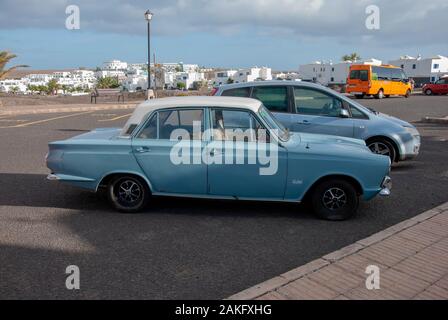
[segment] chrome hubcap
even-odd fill
[[[142,194],[140,186],[138,184],[131,180],[125,180],[119,184],[117,191],[117,195],[120,201],[128,204],[133,203],[139,200]]]
[[[390,151],[388,147],[388,146],[383,143],[379,142],[375,142],[369,145],[369,149],[374,153],[382,155],[390,156]]]
[[[324,194],[322,199],[325,207],[330,210],[336,210],[341,208],[345,206],[347,202],[347,197],[345,193],[342,189],[334,187],[335,188],[328,189]]]

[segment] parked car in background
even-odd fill
[[[110,128],[98,129],[66,140],[49,143],[49,152],[46,159],[47,165],[51,172],[47,179],[56,180],[94,191],[105,187],[110,201],[117,210],[125,212],[136,212],[142,210],[149,201],[151,195],[230,199],[298,202],[308,199],[319,217],[331,220],[340,220],[349,218],[356,212],[360,197],[367,201],[379,195],[390,195],[391,181],[388,175],[390,171],[390,158],[371,153],[362,140],[305,133],[291,133],[276,120],[260,101],[252,99],[221,97],[179,97],[156,99],[140,104],[123,128]],[[187,145],[193,159],[202,161],[179,163],[173,160],[173,150],[181,144],[192,141],[193,146]],[[249,157],[269,147],[272,162],[253,161]],[[275,170],[261,175],[262,169],[275,163]],[[249,132],[249,135],[229,135],[230,130],[237,132]],[[176,137],[179,130],[187,134],[186,140]],[[225,155],[225,163],[214,160]],[[260,130],[267,130],[262,140]],[[243,161],[235,161],[234,155]]]
[[[440,95],[444,95],[448,94],[448,77],[446,77],[434,82],[436,83],[424,84],[424,85],[422,89],[423,93],[427,95],[436,95],[436,94]]]
[[[347,81],[346,92],[354,95],[358,98],[362,98],[366,96],[373,96],[378,99],[386,98],[392,95],[399,95],[408,98],[412,92],[412,86],[409,79],[401,68],[390,65],[385,65],[377,66],[361,64],[355,64],[350,66],[349,75]]]
[[[377,112],[371,108],[367,108],[339,93],[320,85],[306,82],[286,81],[265,81],[224,85],[216,89],[215,96],[229,96],[250,97],[260,100],[276,117],[285,126],[292,131],[304,133],[315,133],[342,136],[364,140],[372,152],[389,156],[392,162],[396,162],[414,158],[418,155],[420,148],[420,135],[416,128],[409,123],[394,117]]]

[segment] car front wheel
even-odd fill
[[[376,140],[372,140],[367,143],[368,148],[374,153],[387,156],[391,159],[391,163],[393,163],[394,162],[396,158],[396,154],[394,146],[389,142],[383,139],[378,139]]]
[[[431,89],[427,89],[426,91],[425,89],[425,94],[429,96],[433,94],[431,93],[433,93]]]
[[[359,196],[354,186],[347,181],[340,179],[332,179],[320,183],[314,190],[312,197],[312,204],[315,214],[319,217],[326,220],[337,221],[349,219],[351,217],[356,213],[359,203]]]
[[[141,211],[146,205],[149,199],[150,195],[149,189],[144,181],[138,177],[123,175],[125,176],[119,176],[112,180],[108,185],[108,196],[109,200],[116,210],[125,213],[133,213]]]

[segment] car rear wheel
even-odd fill
[[[427,94],[428,96],[433,94],[433,93],[431,89],[426,89],[425,92],[426,96]]]
[[[374,153],[382,155],[389,156],[392,164],[395,161],[396,157],[396,152],[394,146],[388,141],[384,139],[376,139],[374,140],[368,141],[367,144],[368,148]]]
[[[124,213],[133,213],[138,212],[145,208],[150,196],[150,192],[146,182],[139,178],[134,176],[122,175],[124,176],[119,176],[112,180],[108,185],[108,198],[110,202],[114,207],[117,210]]]
[[[360,99],[362,99],[366,96],[363,94],[357,94],[356,93],[355,98]]]
[[[354,186],[350,183],[341,179],[332,179],[320,183],[314,190],[312,197],[312,204],[315,214],[322,219],[334,221],[346,220],[353,216],[356,212],[359,205],[359,196]]]
[[[383,99],[384,97],[384,93],[383,89],[380,89],[376,95],[375,96],[376,99]]]
[[[411,95],[411,90],[407,89],[409,90],[406,91],[405,98],[409,98]]]

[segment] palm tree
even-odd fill
[[[47,93],[52,95],[57,94],[58,89],[59,91],[60,86],[57,80],[55,79],[51,79],[47,84]]]
[[[10,69],[5,69],[6,64],[11,60],[17,56],[6,51],[0,51],[0,79],[3,79],[7,74],[8,73],[15,69],[23,67],[29,67],[26,65],[18,65],[8,68]]]
[[[359,60],[361,60],[360,54],[359,56],[357,53],[351,53],[353,54],[345,55],[342,57],[343,62],[344,61],[351,61],[355,62]]]

